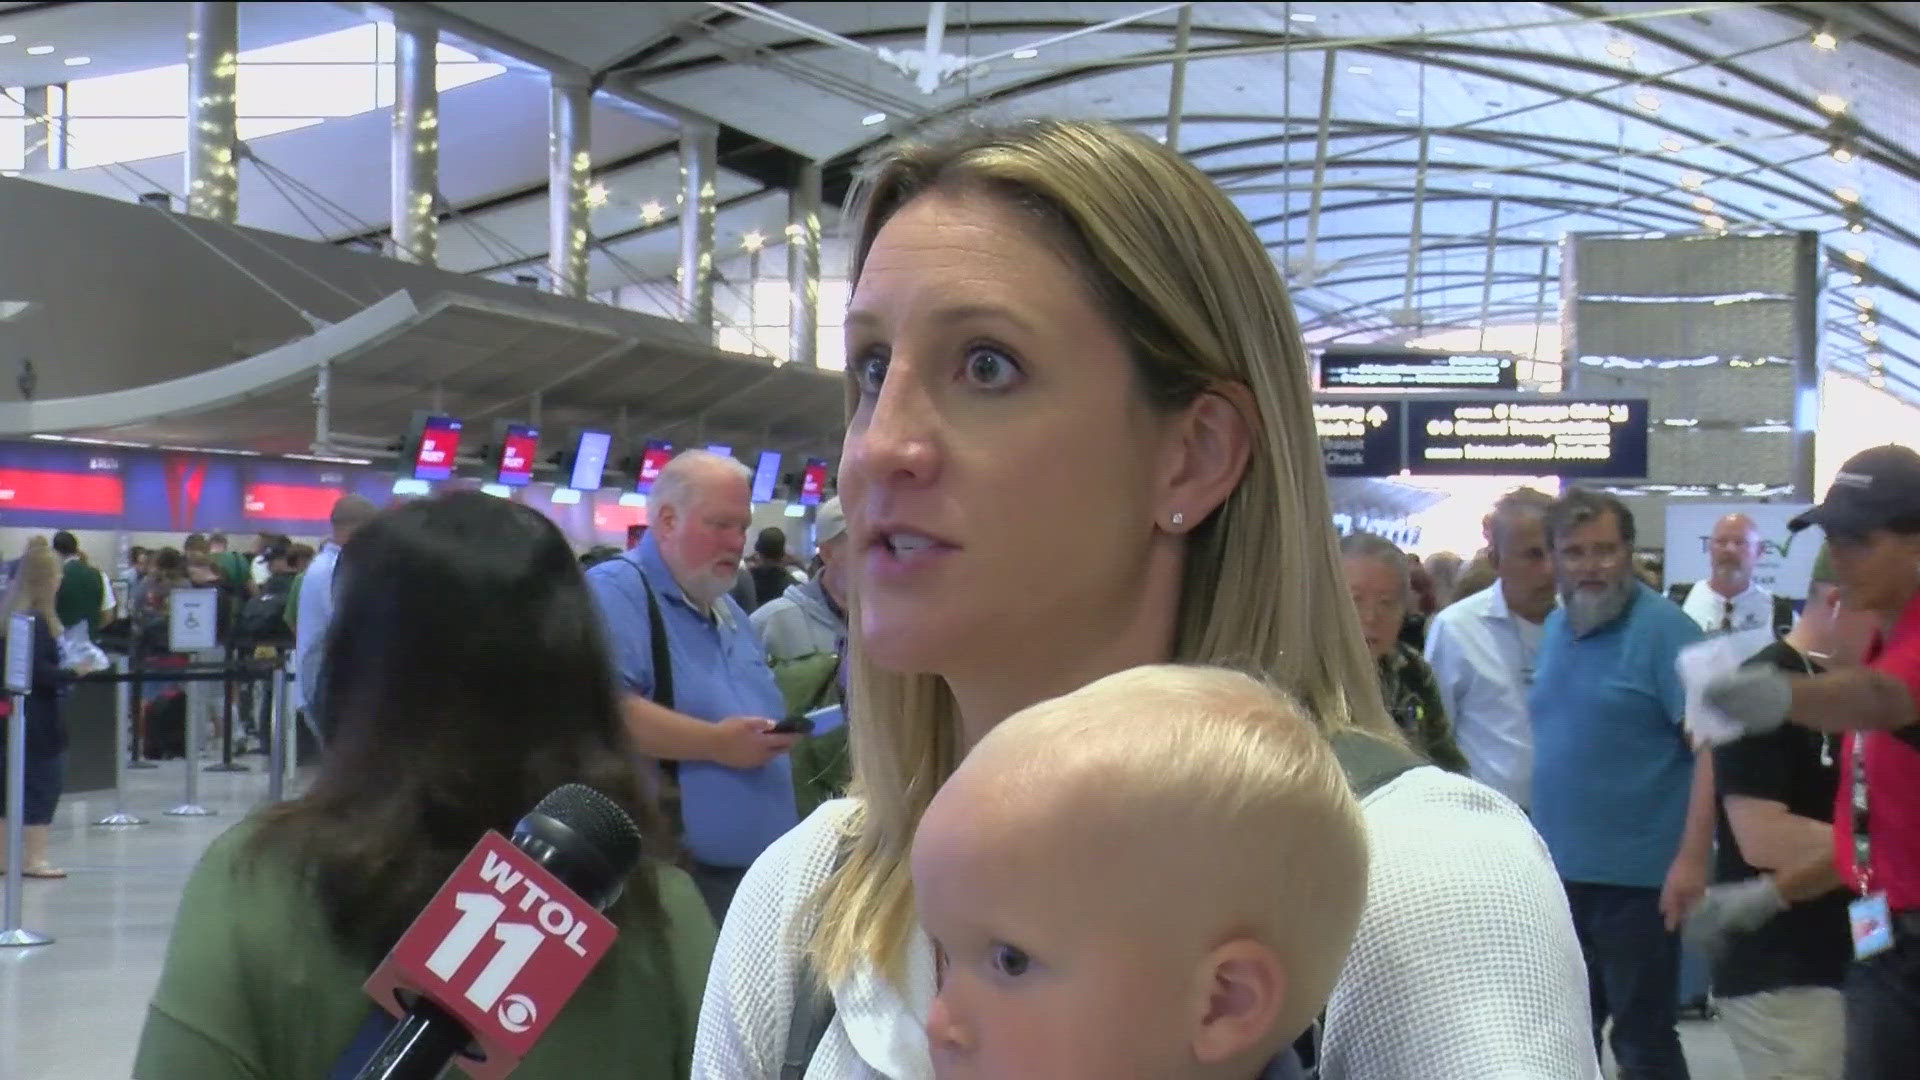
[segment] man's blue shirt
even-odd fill
[[[1531,814],[1564,881],[1661,888],[1678,849],[1686,818],[1694,759],[1683,725],[1685,693],[1674,665],[1679,649],[1701,639],[1702,633],[1680,607],[1636,581],[1628,609],[1613,623],[1581,639],[1573,636],[1563,608],[1553,611],[1546,623],[1529,700],[1535,751]]]
[[[777,720],[784,716],[783,698],[767,664],[765,649],[738,605],[727,595],[715,601],[711,618],[694,609],[673,577],[650,534],[633,551],[589,569],[586,580],[602,619],[618,687],[652,701],[656,686],[646,593],[639,576],[644,574],[658,602],[672,662],[673,710],[709,722],[740,715]],[[797,822],[789,759],[784,753],[758,769],[740,770],[709,762],[683,761],[678,768],[687,848],[696,860],[715,866],[744,867]]]

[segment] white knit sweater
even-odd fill
[[[1482,784],[1423,766],[1378,789],[1362,802],[1372,850],[1368,902],[1353,950],[1328,1008],[1324,1048],[1326,1080],[1599,1080],[1590,1028],[1586,973],[1563,892],[1542,842],[1515,805]],[[778,1080],[810,898],[831,870],[839,830],[854,804],[830,802],[763,853],[741,884],[721,934],[704,1000],[693,1063],[694,1080]],[[837,1013],[806,1074],[807,1080],[932,1080],[923,1023],[934,990],[933,951],[922,933],[910,945],[904,989],[866,968],[833,987]]]

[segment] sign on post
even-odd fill
[[[14,614],[9,621],[4,656],[4,674],[5,688],[8,693],[23,695],[31,693],[35,629],[35,615],[23,612]]]
[[[173,652],[190,652],[215,649],[217,644],[218,607],[220,595],[217,589],[176,589],[169,595],[169,645]]]

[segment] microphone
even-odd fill
[[[489,830],[429,902],[366,983],[365,990],[399,1021],[354,1076],[358,1080],[433,1080],[455,1059],[471,1080],[500,1080],[515,1068],[611,944],[617,931],[601,912],[617,900],[641,856],[641,838],[630,817],[608,797],[584,785],[568,784],[554,790],[516,824],[511,842]]]

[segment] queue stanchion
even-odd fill
[[[203,652],[216,648],[217,613],[220,596],[216,589],[175,589],[169,595],[169,640],[174,650],[190,652]],[[214,812],[199,805],[198,792],[201,717],[193,699],[197,695],[189,694],[189,705],[185,722],[185,802],[164,812],[167,816],[186,817],[211,816]]]
[[[113,671],[118,678],[115,685],[115,747],[114,812],[93,823],[96,826],[136,826],[146,824],[146,820],[128,812],[125,801],[126,771],[129,766],[130,725],[133,721],[130,705],[131,691],[127,678],[130,667],[126,658],[116,656],[113,660]]]
[[[12,710],[7,723],[5,868],[4,891],[0,895],[0,947],[23,947],[50,944],[55,939],[22,927],[24,846],[23,842],[27,696],[31,691],[33,653],[35,642],[35,616],[21,612],[10,619],[4,658],[4,680]]]
[[[268,736],[269,752],[269,801],[281,802],[286,796],[287,781],[294,755],[292,735],[292,713],[289,707],[289,681],[285,662],[275,664],[271,686],[272,704]]]

